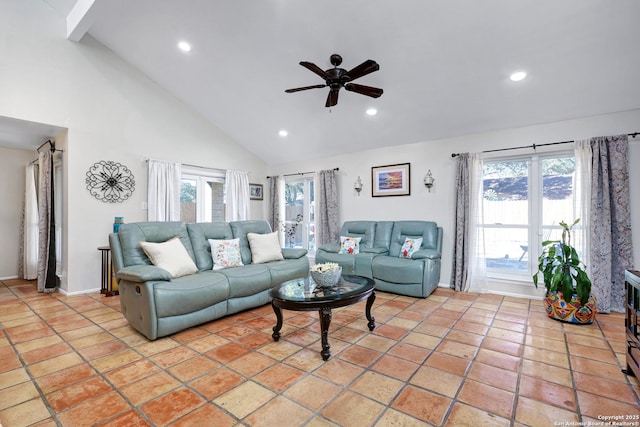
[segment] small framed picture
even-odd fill
[[[372,167],[372,197],[399,196],[410,195],[410,163]]]
[[[250,200],[263,200],[263,185],[261,184],[254,184],[250,183],[249,185],[250,189]]]

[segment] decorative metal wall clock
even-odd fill
[[[85,181],[87,188],[92,196],[106,203],[118,203],[122,202],[130,197],[135,189],[135,180],[131,171],[125,166],[119,163],[112,161],[99,161],[89,168]]]

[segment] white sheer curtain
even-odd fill
[[[580,222],[573,228],[574,232],[572,236],[572,243],[579,255],[581,260],[587,264],[587,273],[590,274],[590,269],[588,260],[590,252],[590,221],[592,162],[592,151],[589,138],[584,140],[576,140],[574,144],[575,170],[573,179],[574,187],[573,201],[574,219],[580,219]]]
[[[148,221],[180,221],[180,196],[181,174],[181,163],[158,160],[148,160]]]
[[[226,205],[226,221],[248,220],[250,216],[250,196],[248,172],[227,170],[225,183]]]
[[[470,253],[467,279],[464,288],[465,291],[483,291],[487,289],[487,280],[484,229],[481,225],[484,225],[483,212],[483,163],[481,153],[469,153],[470,195],[470,216],[469,249]]]
[[[38,258],[39,236],[39,225],[38,206],[36,184],[35,178],[36,168],[35,164],[28,164],[26,168],[25,193],[24,220],[23,253],[23,278],[29,280],[35,280],[38,275]]]

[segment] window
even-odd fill
[[[575,169],[575,158],[573,153],[555,153],[514,158],[485,160],[483,166],[483,197],[482,208],[485,250],[485,260],[488,277],[531,280],[531,276],[537,269],[537,255],[541,252],[542,241],[559,239],[561,234],[560,221],[571,222],[575,219],[574,206],[573,182]]]
[[[181,220],[188,223],[201,222],[224,221],[225,217],[224,191],[225,177],[225,172],[201,168],[192,168],[183,166],[182,171],[180,199],[181,205]]]
[[[315,199],[314,197],[315,185],[313,178],[295,178],[297,179],[286,180],[284,192],[285,218],[283,225],[284,236],[285,242],[284,247],[288,248],[295,247],[307,249],[311,253],[315,253],[315,219],[314,215]]]

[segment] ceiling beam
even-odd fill
[[[73,8],[69,13],[66,19],[67,27],[67,39],[78,43],[90,28],[94,21],[97,11],[96,3],[98,3],[98,0],[78,0],[75,4]]]

